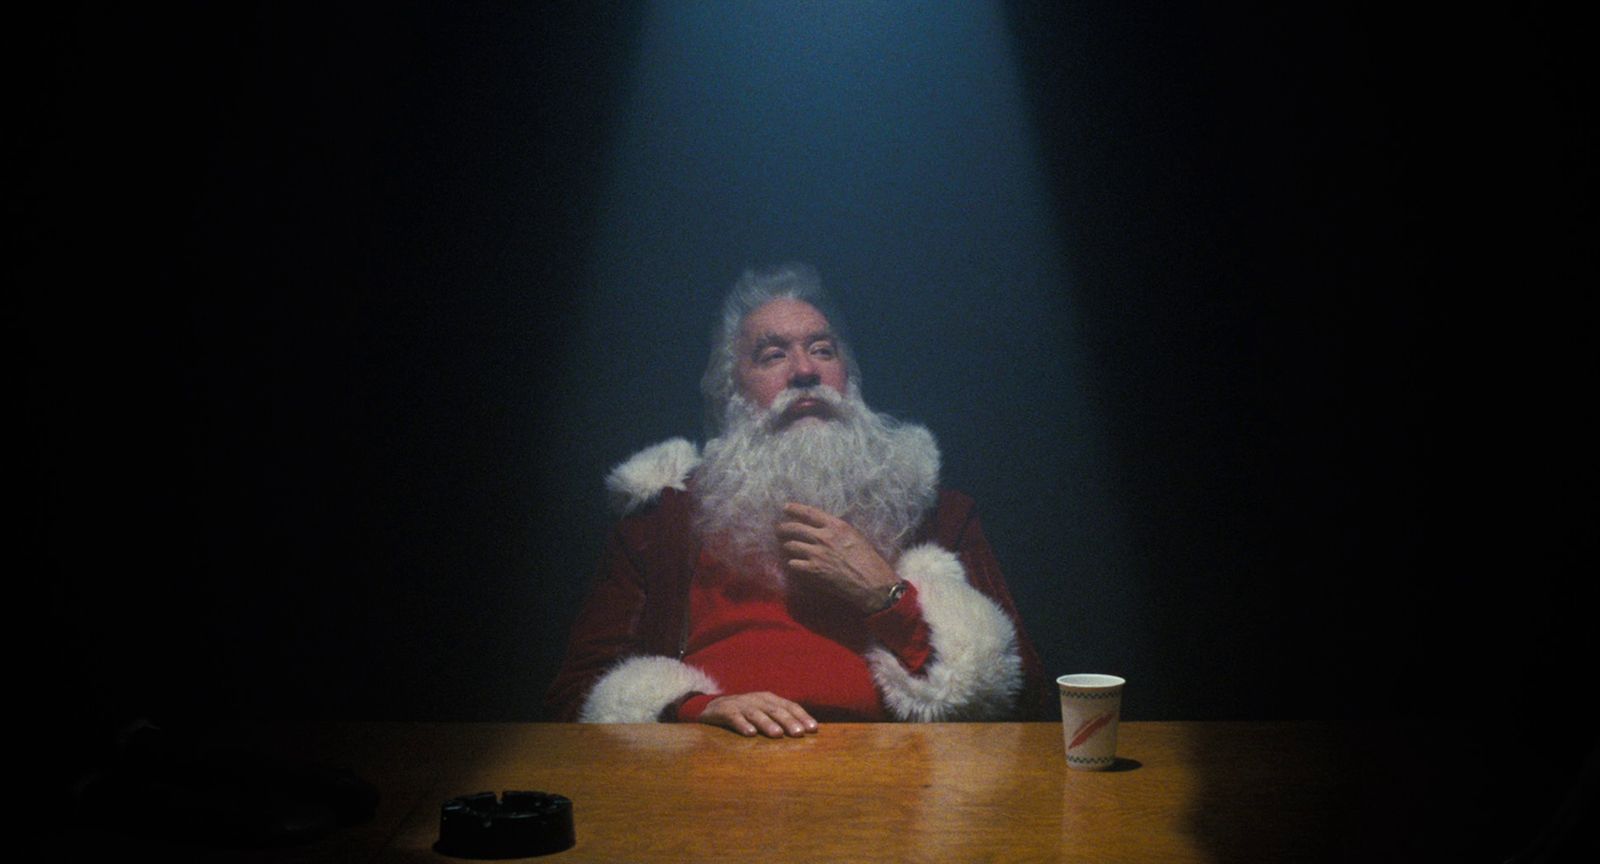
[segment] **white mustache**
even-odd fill
[[[826,404],[835,417],[844,418],[848,416],[852,407],[844,395],[833,389],[824,385],[816,385],[808,387],[790,388],[779,393],[761,418],[763,428],[770,430],[776,427],[790,408],[797,402],[806,399],[812,399]]]

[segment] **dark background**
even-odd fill
[[[724,249],[679,250],[708,262],[681,294],[616,298],[599,290],[595,239],[618,122],[646,14],[634,5],[168,4],[148,9],[84,2],[25,18],[8,35],[11,299],[5,334],[15,390],[16,615],[41,622],[20,655],[43,724],[93,728],[128,716],[533,719],[608,522],[599,478],[633,450],[672,434],[700,437],[694,387],[716,298],[747,264]],[[1494,18],[1334,6],[1004,3],[1061,239],[1064,301],[1031,315],[1075,359],[1077,395],[1099,430],[1089,479],[1067,475],[1034,417],[1064,392],[980,322],[957,343],[911,344],[961,311],[893,285],[895,301],[851,298],[852,260],[816,261],[856,320],[871,402],[929,424],[945,447],[947,479],[974,494],[1049,671],[1113,671],[1131,680],[1125,715],[1135,719],[1340,719],[1374,737],[1431,727],[1431,742],[1398,735],[1448,766],[1537,739],[1559,786],[1567,741],[1593,741],[1573,701],[1594,648],[1585,584],[1592,579],[1593,316],[1593,71],[1574,23],[1541,3]],[[651,333],[652,302],[700,325]]]

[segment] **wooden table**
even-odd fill
[[[272,852],[163,849],[163,860],[450,862],[433,850],[443,800],[480,791],[533,790],[562,793],[573,801],[578,845],[565,852],[534,860],[555,862],[888,861],[951,862],[1097,861],[1103,862],[1344,860],[1334,828],[1337,776],[1331,731],[1301,724],[1130,722],[1121,726],[1118,768],[1098,774],[1067,769],[1059,724],[831,724],[806,739],[746,739],[703,725],[646,725],[363,723],[308,728],[294,740],[307,756],[338,759],[382,790],[383,800],[373,820],[306,846]]]

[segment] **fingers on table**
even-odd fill
[[[744,694],[729,705],[728,718],[737,732],[747,736],[753,736],[759,733],[772,738],[789,737],[800,737],[817,729],[817,722],[798,704],[769,693]]]

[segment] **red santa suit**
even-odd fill
[[[950,490],[938,489],[937,502],[893,567],[912,588],[887,610],[864,618],[797,592],[799,599],[733,573],[705,551],[692,526],[692,473],[700,458],[693,444],[675,439],[645,450],[613,470],[606,483],[624,516],[610,536],[594,586],[575,622],[564,662],[547,695],[547,706],[555,719],[594,722],[649,722],[665,719],[693,719],[714,695],[765,690],[793,699],[823,720],[898,720],[927,721],[1049,719],[1050,695],[1035,652],[1024,631],[969,497]]]

